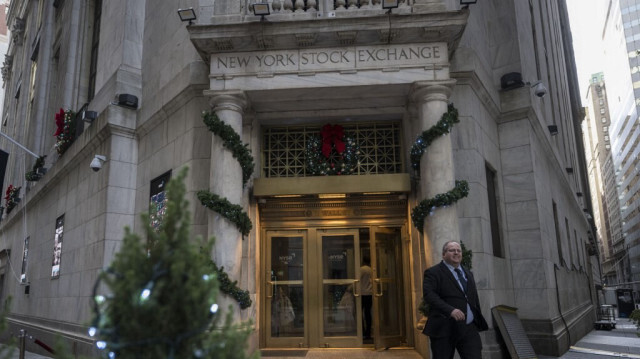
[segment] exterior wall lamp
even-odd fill
[[[270,15],[269,3],[255,3],[251,5],[255,16],[261,16],[261,21],[265,21],[265,16]]]
[[[388,9],[390,13],[391,9],[396,8],[399,6],[399,0],[382,0],[382,8],[384,9]]]
[[[192,25],[194,20],[197,18],[195,12],[193,8],[189,8],[187,9],[178,9],[178,11],[177,12],[182,22],[188,21],[190,23],[187,25]]]

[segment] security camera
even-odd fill
[[[543,97],[547,94],[547,89],[542,82],[538,82],[534,84],[530,86],[532,86],[534,90],[534,94],[538,97],[542,98]]]
[[[95,172],[98,172],[102,167],[103,162],[107,161],[106,160],[106,156],[99,155],[95,155],[95,156],[91,163],[90,164],[91,169]]]

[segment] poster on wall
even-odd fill
[[[56,221],[56,226],[54,240],[54,246],[52,264],[52,270],[51,274],[52,278],[56,278],[60,276],[60,271],[61,255],[63,239],[64,215],[59,217]]]
[[[150,196],[150,214],[149,212],[150,223],[152,227],[156,232],[159,231],[161,225],[166,214],[167,197],[166,190],[166,186],[171,177],[171,171],[169,171],[151,181]]]
[[[28,253],[29,241],[29,237],[26,237],[24,241],[23,250],[22,262],[21,271],[20,282],[22,283],[26,283],[27,281],[26,275],[27,267]]]

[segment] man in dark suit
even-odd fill
[[[461,266],[462,252],[460,244],[454,241],[444,243],[443,250],[443,260],[438,264],[424,271],[423,288],[423,294],[428,310],[428,320],[422,333],[430,337],[433,359],[452,359],[456,349],[462,359],[481,359],[482,342],[478,332],[487,330],[488,326],[481,312],[476,285],[472,274]]]

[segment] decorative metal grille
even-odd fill
[[[354,139],[360,148],[356,175],[399,173],[403,172],[403,154],[401,150],[401,133],[400,124],[396,122],[384,123],[348,124],[342,124],[345,135]],[[321,126],[291,126],[289,127],[269,127],[264,129],[263,136],[262,160],[264,177],[299,177],[308,176],[305,161],[306,142],[314,136],[319,136]]]

